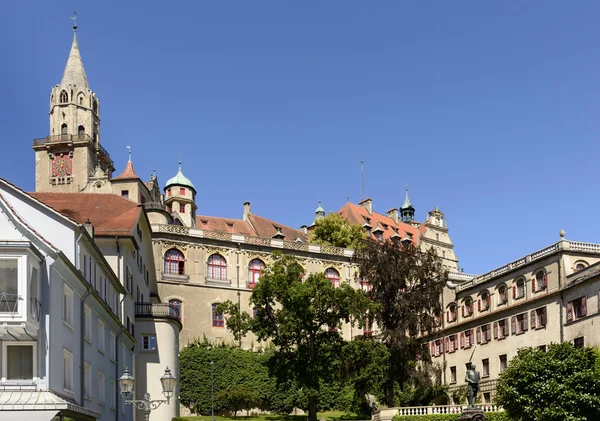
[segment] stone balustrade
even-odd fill
[[[434,405],[432,406],[398,407],[381,409],[379,413],[373,415],[372,420],[375,421],[388,421],[392,420],[394,416],[399,415],[399,416],[420,415],[447,414],[459,414],[463,412],[463,410],[467,408],[467,405]],[[483,404],[477,406],[484,412],[497,412],[503,410],[498,405],[492,404]]]

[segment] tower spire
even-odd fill
[[[76,23],[76,12],[74,12],[74,16],[70,18],[73,20],[73,40],[69,56],[65,68],[61,82],[61,85],[71,85],[76,86],[81,89],[89,89],[87,78],[84,68],[79,49],[76,35],[78,27]]]
[[[411,223],[414,219],[414,214],[415,210],[411,203],[409,199],[408,192],[408,185],[406,185],[406,189],[405,198],[404,202],[400,209],[401,218],[402,222]]]

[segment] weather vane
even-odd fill
[[[130,163],[131,161],[131,146],[126,146],[126,147],[128,150],[128,159]]]
[[[77,26],[76,21],[77,17],[76,15],[76,11],[73,12],[74,15],[71,17],[70,18],[73,22],[73,30],[76,31],[78,27]]]

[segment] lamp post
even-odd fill
[[[210,362],[211,368],[211,421],[214,421],[214,362],[212,361]]]
[[[151,411],[156,409],[163,403],[169,404],[170,400],[173,394],[177,380],[171,373],[171,370],[167,367],[165,370],[164,374],[160,379],[164,395],[167,400],[151,400],[150,393],[145,393],[143,399],[139,400],[132,400],[135,379],[130,374],[128,368],[125,368],[124,373],[119,379],[119,384],[120,392],[125,401],[126,404],[133,404],[138,409],[144,411],[146,421],[149,421],[150,413]]]

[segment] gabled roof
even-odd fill
[[[343,217],[353,224],[358,224],[363,226],[368,219],[370,227],[375,227],[379,226],[383,232],[383,240],[390,239],[394,234],[396,229],[400,237],[404,238],[406,233],[411,234],[415,246],[419,237],[419,232],[414,226],[400,222],[396,223],[393,219],[385,215],[375,212],[369,213],[364,207],[348,202],[337,212]],[[376,239],[372,234],[371,238]]]
[[[71,218],[80,224],[84,224],[88,219],[94,227],[95,236],[113,236],[118,235],[127,236],[133,233],[142,211],[139,205],[122,197],[112,194],[80,193],[43,193],[35,192],[30,195],[52,208]]]
[[[196,216],[196,228],[202,229],[242,234],[254,236],[256,234],[250,225],[246,221],[238,219],[207,216]]]
[[[308,240],[307,236],[302,231],[283,225],[271,220],[253,214],[249,214],[248,218],[258,236],[265,237],[271,237],[278,232],[277,228],[280,228],[281,233],[284,235],[284,239],[290,241],[296,241],[299,237],[302,242],[307,242]]]
[[[129,180],[138,179],[139,181],[139,178],[135,172],[131,161],[128,161],[124,171],[119,175],[116,177],[112,178],[112,180]]]
[[[218,231],[255,236],[270,238],[277,233],[277,227],[279,227],[281,232],[284,236],[284,240],[296,241],[298,237],[304,242],[308,241],[307,237],[303,232],[284,225],[272,220],[252,214],[247,215],[248,220],[207,216],[196,216],[196,227],[202,229]]]

